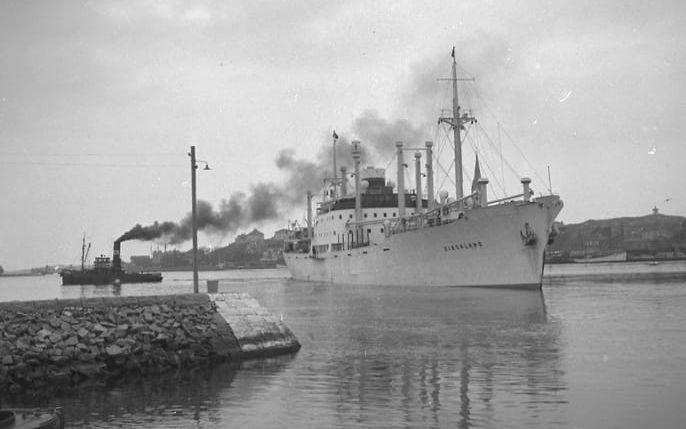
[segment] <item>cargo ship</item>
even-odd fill
[[[120,253],[121,247],[121,241],[114,241],[113,255],[112,260],[108,257],[104,255],[95,258],[94,263],[92,268],[85,268],[86,251],[85,238],[82,248],[81,270],[65,269],[59,272],[62,279],[62,285],[101,285],[131,283],[157,283],[161,282],[163,278],[161,273],[143,272],[128,272],[122,269]]]
[[[452,74],[452,109],[450,116],[439,118],[438,123],[447,125],[451,130],[454,152],[455,196],[451,199],[445,190],[434,196],[433,142],[426,142],[424,148],[413,148],[415,161],[415,192],[405,190],[405,150],[402,142],[396,142],[397,176],[395,187],[385,179],[385,169],[369,167],[360,169],[361,141],[352,141],[354,191],[349,193],[347,187],[347,172],[341,168],[342,178],[328,179],[329,192],[325,192],[313,217],[311,192],[307,192],[307,226],[292,230],[291,238],[285,241],[284,260],[295,280],[367,285],[435,286],[487,286],[541,288],[545,245],[554,237],[553,222],[564,205],[560,197],[551,193],[534,198],[529,177],[521,177],[521,193],[492,200],[488,198],[488,179],[480,176],[477,156],[471,193],[464,195],[463,184],[461,134],[475,119],[459,112],[456,64],[453,47]],[[424,173],[421,168],[422,151],[426,160]],[[334,155],[337,136],[334,131]],[[425,184],[426,198],[422,195]]]

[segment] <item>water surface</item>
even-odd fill
[[[548,265],[542,291],[521,291],[504,289],[336,286],[292,281],[284,270],[201,272],[201,279],[220,279],[220,290],[248,292],[288,324],[304,346],[296,355],[176,373],[142,379],[128,378],[106,386],[87,386],[46,397],[2,397],[2,406],[63,405],[72,427],[250,427],[458,427],[462,428],[541,427],[610,428],[685,427],[686,418],[686,312],[686,263],[678,262],[652,266],[641,264]],[[59,277],[0,278],[1,300],[191,292],[190,273],[165,273],[165,281],[159,285],[87,286],[59,287]]]

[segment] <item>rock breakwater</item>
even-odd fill
[[[188,294],[139,297],[116,297],[67,300],[0,303],[0,390],[18,391],[39,388],[48,384],[75,384],[88,379],[105,379],[127,372],[145,374],[162,372],[175,368],[210,364],[217,361],[238,360],[249,356],[243,350],[248,344],[242,345],[227,321],[217,310],[217,305],[206,294]],[[285,343],[265,351],[264,355],[295,351],[301,347],[291,332],[281,324],[274,324],[275,335],[285,336]],[[240,307],[245,297],[228,294],[219,298]]]

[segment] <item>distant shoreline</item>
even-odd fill
[[[20,272],[8,272],[0,274],[0,277],[35,277],[56,274],[54,273],[48,273],[46,274],[42,273]]]

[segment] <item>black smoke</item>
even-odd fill
[[[259,183],[252,186],[249,195],[238,192],[233,194],[229,199],[221,201],[216,209],[209,202],[201,200],[197,201],[197,222],[198,230],[214,235],[225,235],[246,226],[266,220],[278,219],[279,213],[279,207],[283,199],[276,185],[268,183]],[[158,240],[173,244],[179,244],[192,238],[192,217],[189,213],[178,222],[155,222],[149,226],[136,225],[116,240],[119,241],[136,240],[147,241]]]
[[[252,185],[248,193],[236,192],[228,199],[224,200],[215,208],[208,202],[199,200],[197,204],[197,221],[198,229],[212,235],[225,235],[261,222],[284,219],[295,209],[304,209],[305,194],[308,190],[316,194],[323,188],[325,179],[333,176],[333,144],[330,139],[327,144],[322,146],[314,161],[303,158],[297,158],[295,150],[289,148],[281,150],[275,160],[276,167],[286,176],[282,183],[262,182]],[[407,144],[418,145],[423,142],[421,130],[415,128],[406,120],[389,121],[382,118],[375,112],[369,110],[353,122],[353,134],[357,136],[361,142],[361,157],[363,165],[392,156],[396,141],[403,141]],[[177,245],[192,238],[192,217],[189,213],[178,222],[155,222],[149,226],[136,225],[120,237],[117,241],[137,240],[146,241],[158,240]],[[340,177],[340,167],[345,165],[352,174],[352,145],[350,139],[341,136],[336,143],[337,177]]]
[[[177,229],[177,224],[170,222],[155,222],[148,226],[144,226],[137,224],[132,228],[117,239],[118,242],[130,240],[140,240],[145,241],[154,240],[171,234]]]
[[[406,119],[385,119],[373,110],[367,110],[354,120],[349,132],[338,132],[340,137],[336,143],[337,174],[340,178],[340,167],[345,165],[352,174],[352,139],[360,140],[362,166],[373,165],[384,167],[391,161],[394,155],[396,142],[401,141],[407,147],[423,147],[425,141],[431,139],[438,109],[449,106],[451,102],[451,90],[436,84],[436,78],[449,76],[452,60],[446,47],[445,56],[418,63],[413,70],[411,82],[400,95],[402,110],[398,114],[413,117],[413,122]],[[225,235],[260,222],[285,219],[296,209],[303,210],[305,205],[305,192],[310,191],[316,195],[323,188],[325,178],[333,177],[333,164],[331,130],[327,130],[322,136],[324,143],[314,158],[298,158],[295,150],[291,148],[281,149],[275,160],[276,167],[285,175],[282,182],[261,182],[252,186],[247,194],[238,192],[231,195],[229,199],[221,201],[217,208],[204,201],[198,201],[198,229],[211,234]],[[499,81],[499,70],[511,71],[517,61],[511,61],[511,50],[505,39],[491,36],[479,38],[472,43],[466,43],[459,55],[470,59],[469,63],[476,67],[470,72],[458,68],[459,77],[471,77],[475,75],[492,83]],[[118,240],[162,240],[174,244],[183,242],[191,238],[191,217],[189,213],[179,222],[156,222],[148,226],[136,225]],[[447,96],[438,107],[434,101],[440,98],[440,93]]]

